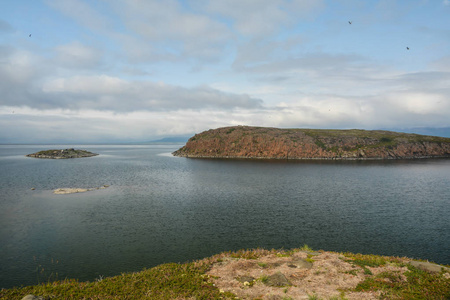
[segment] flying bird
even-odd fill
[[[29,37],[31,37],[31,34],[29,34]]]
[[[348,22],[351,26],[352,22],[352,21],[348,21]]]
[[[408,47],[405,48],[408,50],[410,50],[410,48]]]

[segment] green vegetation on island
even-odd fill
[[[441,157],[450,157],[450,138],[437,137],[388,131],[351,129],[352,130],[312,129],[287,129],[244,126],[235,126],[213,129],[197,134],[189,139],[185,146],[174,152],[174,156],[208,158],[241,158],[286,159],[403,159]]]
[[[0,299],[22,299],[30,294],[41,299],[300,299],[450,299],[450,268],[426,262],[419,262],[407,258],[322,251],[314,251],[306,245],[302,248],[289,250],[274,250],[257,249],[223,253],[197,261],[182,264],[174,263],[163,264],[153,268],[133,273],[125,273],[112,277],[100,277],[91,282],[81,282],[71,279],[59,281],[47,281],[41,277],[41,285],[4,289],[0,290]]]
[[[69,149],[59,149],[45,150],[30,154],[26,155],[28,157],[40,158],[49,159],[62,159],[77,158],[88,157],[97,156],[98,154],[90,152],[86,150],[79,150],[71,148]]]

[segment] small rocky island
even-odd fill
[[[90,157],[99,155],[85,150],[78,150],[71,148],[70,149],[52,150],[47,150],[41,151],[31,154],[25,155],[28,157],[40,158],[47,159],[64,159],[75,158]]]
[[[235,126],[213,129],[197,134],[189,139],[185,146],[174,152],[174,156],[202,158],[242,158],[265,159],[347,159],[351,160],[360,159],[409,159],[443,157],[450,158],[450,138],[403,133],[389,131],[352,129],[347,130],[309,129],[286,129],[243,126]]]

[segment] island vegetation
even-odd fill
[[[389,131],[352,129],[348,130],[314,129],[288,129],[242,126],[234,126],[209,130],[195,135],[189,139],[185,146],[174,152],[174,156],[206,158],[244,158],[267,159],[407,159],[441,157],[450,157],[450,138],[403,133]]]
[[[47,159],[62,159],[77,158],[88,157],[97,156],[98,154],[90,152],[86,150],[79,150],[72,148],[68,149],[61,149],[57,150],[55,149],[49,150],[45,150],[30,154],[26,155],[28,157],[40,158]]]
[[[168,263],[138,272],[126,273],[112,277],[102,277],[90,282],[82,282],[72,279],[57,281],[41,278],[41,284],[37,285],[0,290],[0,299],[225,299],[349,299],[450,299],[450,268],[431,263],[417,261],[408,258],[323,251],[315,251],[306,245],[301,248],[289,250],[274,250],[256,249],[222,253],[198,261],[183,263]]]

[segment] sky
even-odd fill
[[[0,143],[78,143],[143,142],[165,137],[188,136],[213,128],[242,125],[288,128],[365,129],[450,128],[450,0],[147,0],[0,0]]]

